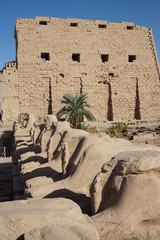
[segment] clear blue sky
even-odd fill
[[[0,71],[5,66],[5,62],[15,60],[16,51],[15,50],[14,29],[16,21],[16,18],[35,18],[35,16],[44,16],[64,18],[74,18],[89,19],[93,20],[97,19],[102,20],[106,20],[110,22],[119,22],[124,21],[133,22],[137,25],[145,26],[151,28],[152,28],[153,32],[159,59],[160,59],[160,0],[24,0],[1,0],[0,9]]]

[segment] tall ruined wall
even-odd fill
[[[1,73],[1,100],[3,115],[2,119],[4,123],[4,125],[12,125],[14,120],[15,122],[19,113],[19,106],[18,87],[18,79],[16,66],[16,62],[7,62],[5,66],[5,67]]]
[[[92,107],[92,111],[98,121],[115,120],[142,119],[156,119],[160,117],[160,108],[159,104],[160,94],[160,80],[159,65],[151,29],[144,27],[136,26],[132,23],[123,22],[121,23],[109,23],[106,21],[97,21],[74,19],[61,19],[45,17],[36,17],[36,19],[17,19],[16,30],[15,34],[17,49],[17,71],[19,82],[19,112],[29,111],[37,115],[51,113],[55,113],[62,107],[60,101],[62,96],[66,93],[88,93],[88,100]]]

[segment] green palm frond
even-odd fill
[[[83,109],[81,113],[83,115],[88,119],[86,120],[92,121],[96,121],[95,117],[93,115],[89,110]]]
[[[92,113],[88,110],[91,106],[87,103],[87,95],[86,93],[78,94],[72,94],[66,93],[62,98],[61,104],[62,103],[66,105],[60,109],[56,114],[57,118],[59,118],[65,115],[65,120],[70,122],[73,126],[77,128],[78,123],[83,121],[83,117],[86,117],[86,119],[92,121],[96,120]]]

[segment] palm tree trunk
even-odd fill
[[[75,116],[74,119],[74,126],[72,127],[77,128],[78,121],[77,120],[77,116]]]

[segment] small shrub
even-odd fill
[[[126,129],[128,128],[128,126],[122,123],[118,123],[118,124],[112,126],[111,129],[118,131],[116,132],[121,132]]]

